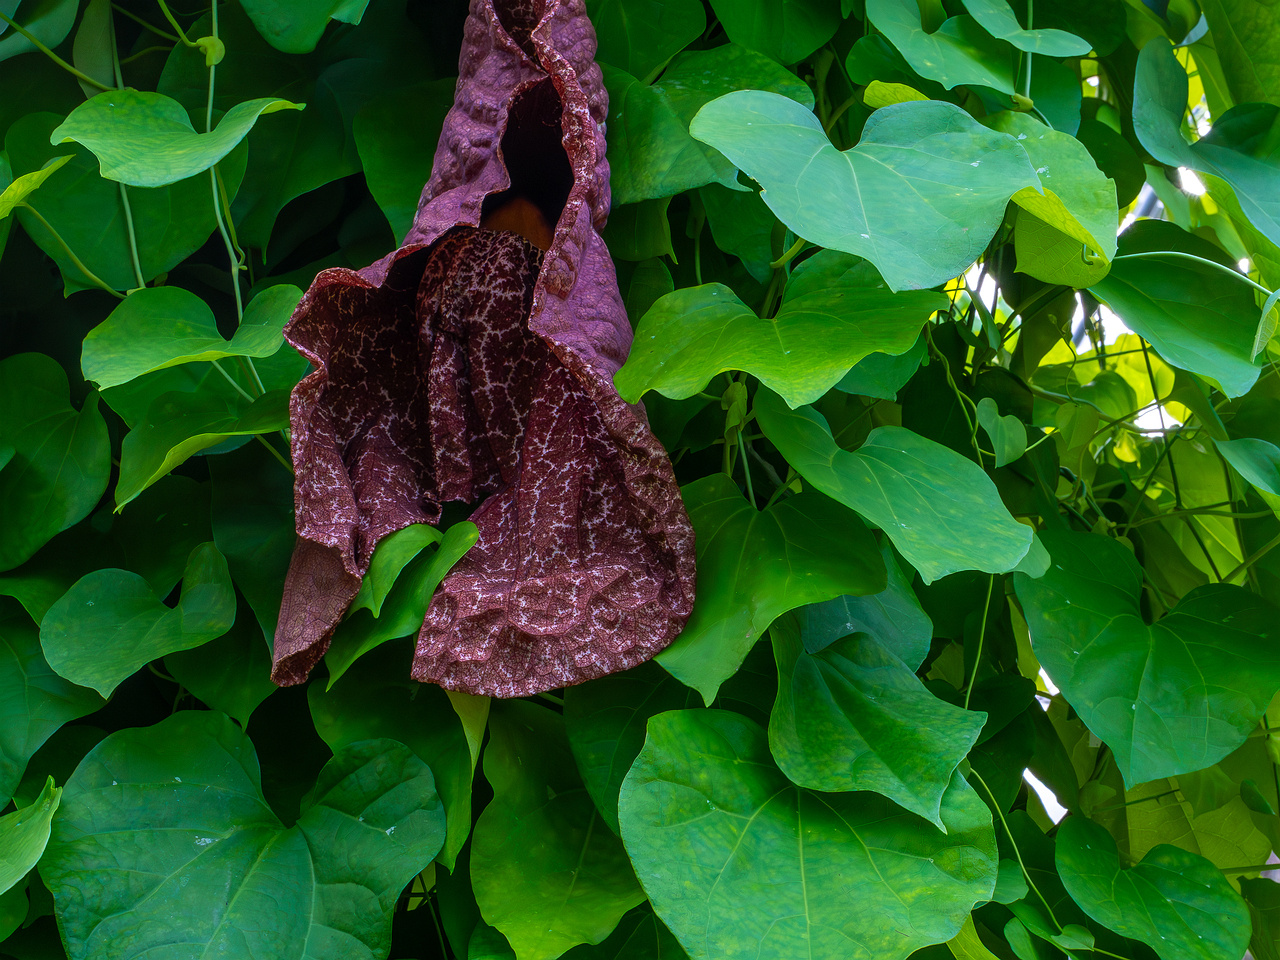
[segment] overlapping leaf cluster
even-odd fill
[[[406,680],[411,642],[437,584],[476,536],[462,512],[384,541],[324,664],[306,687],[275,691],[266,676],[293,531],[287,396],[307,366],[280,335],[303,287],[326,265],[364,266],[406,233],[451,99],[465,3],[244,1],[186,10],[140,0],[26,0],[0,9],[0,801],[0,957],[635,958],[1022,960],[1227,960],[1280,957],[1280,888],[1267,871],[1280,842],[1280,646],[1280,312],[1280,13],[1263,0],[1104,0],[1069,5],[982,0],[588,0],[611,101],[608,136],[614,207],[606,233],[637,337],[617,390],[638,402],[671,455],[698,541],[698,599],[685,631],[654,663],[550,695],[494,703]]]

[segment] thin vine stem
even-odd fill
[[[124,214],[132,265],[137,283],[138,288],[143,288],[146,284],[141,266],[130,201],[128,197],[127,188],[124,183],[118,182],[119,193]]]
[[[1113,262],[1126,259],[1168,257],[1192,261],[1209,266],[1248,284],[1256,290],[1269,297],[1274,292],[1258,283],[1239,271],[1219,262],[1179,251],[1162,251],[1148,251],[1119,255],[1113,258]]]
[[[982,657],[985,635],[993,590],[995,575],[994,573],[989,576],[989,582],[978,639],[977,650],[974,663],[966,689],[963,708],[968,710],[971,696]]]
[[[968,772],[981,786],[991,800],[991,804],[1004,829],[1015,854],[1017,860],[1030,889],[1035,892],[1047,911],[1050,919],[1060,932],[1063,928],[1058,921],[1045,897],[1036,885],[1023,859],[1019,848],[1001,808],[992,791],[978,772],[971,766]]]
[[[179,38],[155,26],[143,18],[124,7],[118,4],[113,2],[111,6],[113,10],[124,15],[154,34],[174,43],[180,42]]]

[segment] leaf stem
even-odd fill
[[[126,16],[156,35],[175,43],[180,42],[178,37],[171,34],[155,26],[136,14],[122,6],[113,2],[111,5],[114,10]]]
[[[1063,929],[1053,912],[1047,900],[1036,885],[1021,855],[1020,850],[999,804],[990,788],[978,772],[971,765],[969,772],[983,788],[991,800],[991,804],[1003,827],[1013,849],[1020,867],[1029,886],[1036,894],[1044,906],[1052,922],[1059,931]]]
[[[221,365],[216,358],[209,362],[221,374],[242,398],[251,403],[256,399],[244,389]]]
[[[1121,255],[1113,257],[1113,262],[1121,260],[1145,258],[1166,257],[1189,260],[1206,265],[1231,276],[1248,284],[1261,293],[1269,297],[1273,291],[1251,279],[1237,270],[1219,262],[1179,251],[1147,251]]]
[[[1097,813],[1108,812],[1147,802],[1157,800],[1180,792],[1176,789],[1171,789],[1153,795],[1096,808],[1092,812]]]
[[[123,300],[126,296],[104,282],[85,265],[53,227],[38,211],[28,203],[24,202],[17,205],[29,211],[46,229],[77,268],[97,287]]]
[[[141,266],[131,208],[126,185],[118,181],[118,185],[126,226],[132,264],[136,280],[139,288],[144,288],[146,284]]]
[[[295,472],[291,463],[283,457],[279,451],[261,434],[255,434],[255,439],[268,449],[271,453],[291,474]]]
[[[967,686],[963,706],[968,711],[971,696],[982,654],[988,617],[993,590],[995,573],[989,575],[989,581],[978,640],[977,650],[974,663]]]
[[[173,28],[177,34],[176,40],[180,41],[186,46],[194,48],[199,45],[186,37],[185,33],[169,9],[164,0],[156,0],[164,16]],[[213,16],[214,32],[216,38],[216,9]]]
[[[7,15],[0,10],[0,18],[54,62],[81,81],[104,92],[116,89],[102,83],[79,70],[61,58],[31,33]]]
[[[1280,534],[1246,558],[1236,567],[1220,578],[1221,582],[1229,582],[1241,573],[1248,569],[1274,549],[1280,545]]]
[[[804,248],[807,242],[804,238],[798,237],[795,242],[780,258],[775,261],[770,263],[770,267],[775,270],[780,269],[793,260]]]

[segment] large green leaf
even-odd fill
[[[834,0],[711,0],[711,6],[732,42],[759,51],[784,64],[794,63],[808,56],[832,38],[841,23],[840,4]]]
[[[767,57],[734,44],[725,44],[708,50],[685,52],[672,61],[659,82],[651,87],[619,69],[606,66],[603,72],[610,96],[608,155],[613,202],[618,205],[665,197],[713,182],[732,189],[741,190],[733,164],[689,135],[689,123],[704,104],[731,91],[751,88],[772,91],[811,107],[815,101],[808,85]]]
[[[444,816],[429,768],[405,746],[388,740],[365,741],[344,748],[326,764],[295,825],[285,828],[263,799],[257,758],[249,738],[220,713],[183,711],[153,726],[114,732],[86,757],[67,784],[40,871],[57,904],[59,924],[71,960],[138,960],[178,949],[182,955],[271,957],[283,960],[370,960],[388,956],[391,912],[405,884],[429,863],[444,838]]]
[[[989,35],[972,16],[962,15],[948,19],[931,33],[922,29],[920,6],[913,0],[866,0],[866,17],[893,45],[920,76],[937,81],[948,89],[963,84],[983,86],[1011,96],[1016,92],[1014,81],[1014,52],[1009,43]]]
[[[1131,552],[1115,540],[1097,535],[1045,530],[1040,533],[1053,561],[1046,575],[1034,581],[1020,574],[1013,579],[1039,662],[1090,730],[1110,747],[1127,785],[1203,769],[1242,745],[1280,686],[1280,652],[1271,638],[1278,611],[1259,596],[1236,586],[1213,584],[1192,589],[1167,615],[1148,626],[1140,612],[1143,572]]]
[[[651,661],[632,669],[566,688],[564,713],[566,732],[582,779],[603,819],[615,833],[619,832],[618,815],[618,795],[625,775],[644,744],[647,721],[651,716],[670,710],[696,706],[695,693]]]
[[[564,955],[564,960],[686,960],[686,955],[671,932],[646,905],[626,915],[612,934],[598,945],[580,945]]]
[[[51,146],[48,137],[63,117],[49,112],[25,115],[10,127],[4,142],[16,173],[34,172],[59,155],[69,155],[72,159],[52,176],[31,199],[31,205],[94,274],[115,290],[129,290],[139,286],[132,260],[130,233],[119,184],[100,178],[96,159],[86,148],[76,145]],[[162,188],[128,190],[132,229],[143,279],[147,282],[168,271],[201,247],[216,228],[210,178],[206,173]],[[25,231],[59,266],[68,293],[94,287],[52,233],[31,211],[19,209],[16,214]],[[247,151],[244,147],[234,150],[218,167],[229,198],[235,198],[244,174]]]
[[[1083,144],[1074,137],[1048,128],[1024,113],[1005,111],[983,120],[990,127],[1013,136],[1024,149],[1040,180],[1040,190],[1026,186],[1011,198],[1021,209],[1014,237],[1018,270],[1049,283],[1086,287],[1105,276],[1117,246],[1118,213],[1115,183],[1106,177]],[[1003,5],[1004,0],[990,0]]]
[[[286,109],[302,109],[301,105],[283,99],[263,98],[233,106],[209,133],[196,133],[184,108],[177,101],[158,93],[128,89],[103,92],[75,109],[50,135],[50,142],[56,145],[73,141],[81,143],[98,157],[102,177],[138,187],[162,187],[197,175],[218,163],[245,138],[260,116]]]
[[[796,609],[795,615],[800,626],[805,648],[810,653],[816,653],[838,640],[855,633],[868,633],[875,637],[913,670],[918,669],[929,653],[933,636],[933,624],[923,609],[887,538],[879,547],[887,572],[887,586],[881,593],[862,596],[845,596]]]
[[[35,865],[44,851],[50,835],[50,824],[59,804],[62,790],[55,787],[51,776],[46,781],[44,788],[34,802],[0,818],[0,894],[4,893],[20,882]]]
[[[1090,52],[1092,45],[1082,38],[1058,29],[1024,29],[1006,0],[963,0],[964,7],[980,26],[993,36],[1007,41],[1020,50],[1036,54],[1059,58],[1084,56]]]
[[[242,5],[260,35],[278,50],[293,54],[309,53],[314,49],[331,19],[347,24],[359,24],[370,0],[246,0]]]
[[[1170,223],[1147,220],[1133,225],[1121,238],[1119,253],[1108,276],[1090,288],[1092,293],[1116,312],[1127,325],[1149,342],[1169,364],[1216,380],[1228,396],[1241,396],[1253,386],[1261,371],[1253,362],[1253,344],[1260,313],[1249,286],[1214,267],[1180,257],[1132,256],[1167,250],[1215,259],[1222,257],[1221,252]]]
[[[959,773],[944,798],[942,818],[948,833],[873,793],[820,794],[792,785],[771,761],[765,731],[741,715],[721,711],[689,710],[665,713],[650,721],[646,744],[623,784],[619,818],[627,849],[654,908],[694,960],[803,956],[835,960],[900,960],[926,944],[945,942],[957,933],[976,902],[991,899],[998,857],[989,812]]]
[[[46,46],[52,48],[57,47],[68,35],[74,25],[79,6],[77,0],[29,0],[29,2],[9,2],[4,5],[5,12],[14,18],[30,34]],[[25,53],[38,51],[38,47],[29,39],[13,30],[6,24],[0,21],[0,61]]]
[[[696,533],[698,577],[693,613],[679,637],[655,659],[685,684],[698,690],[710,705],[722,683],[736,672],[744,657],[776,617],[796,607],[849,594],[874,594],[886,588],[886,574],[874,540],[856,515],[829,497],[811,491],[793,496],[761,511],[748,502],[728,475],[716,474],[683,487],[682,494]]]
[[[808,789],[836,793],[869,790],[883,795],[946,831],[941,815],[941,802],[955,771],[980,735],[987,715],[953,706],[930,693],[907,665],[870,634],[858,633],[830,645],[814,655],[806,651],[798,625],[788,617],[774,624],[771,634],[779,675],[779,691],[769,723],[769,742],[773,757],[790,781]]]
[[[349,615],[336,629],[325,660],[331,687],[356,660],[387,641],[417,633],[420,629],[435,590],[450,570],[478,540],[478,528],[468,520],[450,526],[440,539],[438,547],[430,553],[423,551],[407,562],[386,594],[376,615],[371,605],[358,608],[354,600]],[[365,595],[366,580],[356,600],[373,600],[371,587],[369,595]]]
[[[175,608],[166,606],[143,577],[120,569],[99,570],[82,578],[49,610],[41,624],[41,644],[51,666],[63,677],[109,696],[124,679],[148,662],[175,651],[193,648],[225,634],[234,623],[236,602],[226,563],[212,543],[195,547],[186,565],[181,596]]]
[[[104,389],[131,381],[142,374],[193,361],[210,361],[233,357],[261,358],[273,355],[283,343],[281,332],[303,293],[293,285],[278,285],[263,290],[248,304],[241,322],[230,342],[219,334],[213,313],[199,297],[179,287],[163,286],[135,291],[84,338],[82,366],[85,377]]]
[[[444,79],[397,87],[366,103],[354,117],[353,135],[369,190],[391,226],[397,242],[401,242],[412,226],[425,181],[429,179],[436,145],[439,140],[444,117],[452,105],[456,80]]]
[[[13,614],[0,607],[0,800],[8,800],[20,782],[29,759],[63,724],[95,711],[104,703],[94,691],[76,686],[55,674],[44,659],[35,626],[21,613]]]
[[[1280,139],[1275,133],[1280,123],[1280,105],[1269,103],[1247,103],[1236,106],[1216,118],[1210,133],[1191,145],[1182,136],[1182,120],[1188,97],[1188,77],[1168,42],[1158,37],[1144,46],[1138,58],[1134,99],[1133,128],[1143,146],[1160,162],[1174,166],[1181,166],[1220,178],[1234,190],[1243,212],[1250,222],[1273,243],[1280,244]]]
[[[144,418],[126,436],[122,444],[120,471],[115,493],[116,507],[121,508],[188,458],[233,437],[273,433],[289,426],[289,391],[274,389],[250,402],[202,390],[195,393],[172,392],[163,394],[151,403]]]
[[[409,655],[401,646],[387,646],[363,659],[326,691],[319,682],[308,687],[308,701],[317,732],[335,752],[345,745],[368,739],[388,738],[405,744],[430,767],[445,811],[446,837],[438,858],[451,871],[471,829],[473,764],[464,727],[444,690],[434,685],[417,683],[409,679]]]
[[[22,564],[55,535],[87,516],[103,495],[109,475],[111,452],[106,425],[99,411],[97,395],[91,394],[78,412],[71,406],[66,375],[57,362],[45,354],[25,353],[0,360],[0,448],[10,451],[0,474],[0,572]]]
[[[645,899],[619,840],[603,823],[577,774],[561,716],[528,701],[499,701],[490,716],[490,739],[484,754],[484,773],[495,795],[476,823],[471,850],[471,882],[484,919],[505,935],[519,960],[553,960],[574,945],[604,941],[627,911]]]
[[[1168,845],[1157,846],[1131,868],[1123,869],[1114,839],[1105,828],[1081,816],[1071,816],[1059,826],[1056,842],[1056,865],[1066,890],[1090,917],[1121,934],[1149,945],[1163,960],[1236,960],[1243,955],[1249,941],[1250,921],[1247,906],[1219,870],[1202,857]]]
[[[700,0],[588,0],[587,9],[596,31],[598,42],[597,60],[622,70],[646,83],[650,83],[669,60],[702,34],[706,27],[706,15]]]
[[[761,388],[754,406],[762,429],[787,460],[813,486],[849,507],[886,532],[904,558],[918,571],[926,584],[952,572],[975,569],[993,573],[1010,571],[1026,558],[1032,545],[1032,530],[1014,520],[1000,499],[993,483],[977,465],[946,447],[899,426],[876,427],[856,452],[845,451],[836,444],[826,420],[811,407],[791,411],[777,395]]]
[[[1280,12],[1274,4],[1259,3],[1254,0],[1204,0],[1200,5],[1211,29],[1214,47],[1232,96],[1237,103],[1267,101],[1280,104]]]
[[[896,104],[876,111],[865,125],[859,145],[842,152],[834,148],[814,113],[792,100],[761,91],[740,91],[720,97],[704,106],[690,125],[691,135],[715,147],[763,187],[762,197],[777,216],[798,235],[819,245],[864,257],[874,263],[892,290],[928,288],[960,274],[980,256],[1003,219],[1008,200],[1024,188],[1043,189],[1025,151],[1013,137],[985,128],[957,106],[937,101],[919,101]]]
[[[635,403],[646,391],[655,389],[676,400],[696,395],[715,375],[728,370],[748,371],[794,406],[814,402],[836,384],[853,365],[874,352],[900,354],[910,349],[927,317],[950,304],[945,295],[931,291],[891,292],[868,263],[835,251],[823,251],[803,263],[790,276],[777,317],[763,320],[721,283],[683,288],[663,297],[642,317],[628,361],[614,379],[623,398]]]

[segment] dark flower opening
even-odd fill
[[[322,655],[381,538],[413,522],[437,523],[444,502],[475,503],[479,542],[443,581],[422,624],[412,676],[475,693],[515,696],[575,683],[634,665],[666,646],[684,626],[693,598],[693,537],[670,466],[639,409],[621,402],[611,382],[629,347],[630,329],[601,235],[609,201],[602,126],[607,104],[582,0],[494,5],[488,0],[472,0],[454,109],[449,114],[415,226],[403,248],[361,272],[333,269],[320,273],[285,332],[316,368],[295,390],[291,405],[299,542],[287,580],[276,642],[274,680],[299,683]]]

